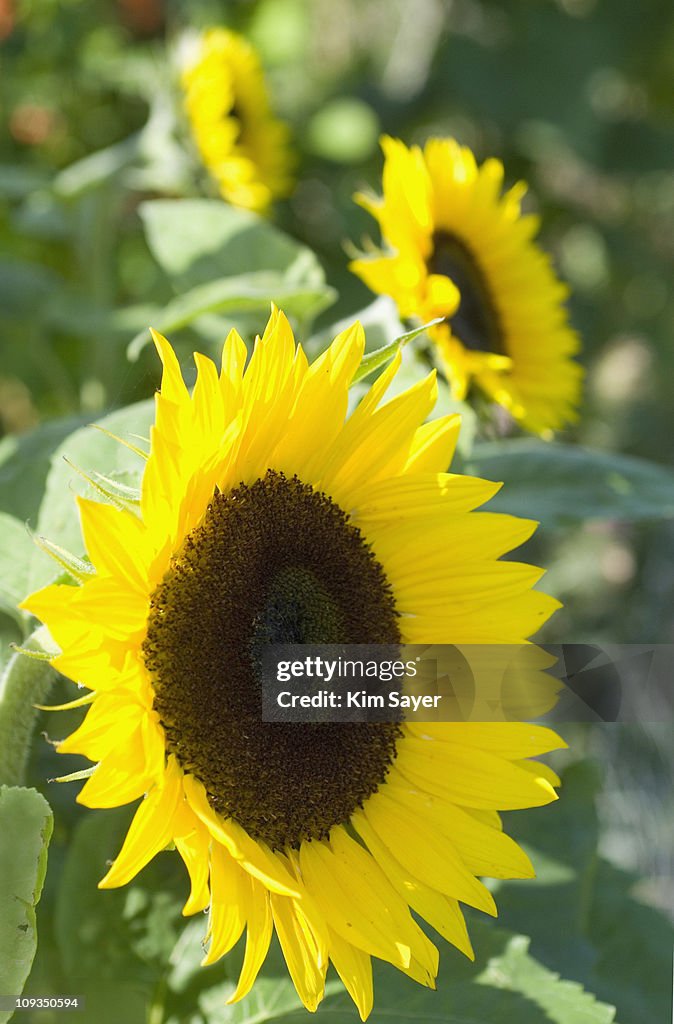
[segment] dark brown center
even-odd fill
[[[253,837],[267,842],[273,848],[298,847],[302,840],[326,836],[334,825],[344,821],[381,785],[396,754],[397,724],[351,723],[282,724],[261,721],[261,686],[257,666],[262,645],[273,643],[400,643],[398,616],[388,579],[360,532],[333,501],[297,479],[269,470],[263,478],[225,494],[216,492],[201,523],[189,535],[152,597],[143,654],[155,691],[154,705],[165,729],[168,747],[184,768],[203,782],[214,810],[239,822]]]
[[[460,292],[460,304],[456,314],[449,319],[452,332],[467,349],[506,355],[501,322],[486,275],[469,246],[451,232],[436,231],[432,240],[432,252],[427,264],[429,273],[449,277]]]

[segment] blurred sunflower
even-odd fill
[[[288,194],[291,188],[291,158],[288,127],[273,115],[263,74],[256,52],[244,38],[229,30],[217,28],[205,32],[199,39],[196,51],[182,75],[186,109],[197,146],[205,165],[218,184],[222,196],[232,204],[259,212],[267,210],[273,200]]]
[[[77,572],[76,586],[53,584],[29,597],[23,605],[46,622],[62,652],[52,664],[94,692],[73,703],[92,703],[83,722],[58,750],[84,754],[98,764],[77,798],[88,807],[112,807],[144,797],[102,888],[125,885],[173,840],[192,880],[185,914],[210,907],[207,964],[226,954],[247,930],[243,968],[231,1002],[248,993],[266,955],[275,928],[294,984],[307,1009],[314,1010],[322,998],[327,967],[331,961],[365,1020],[373,1004],[371,956],[382,958],[424,985],[434,987],[439,953],[409,912],[413,909],[467,956],[473,956],[459,902],[496,914],[492,895],[476,876],[531,877],[528,856],[502,831],[498,810],[543,805],[554,799],[555,774],[531,758],[565,744],[550,729],[522,724],[271,724],[261,721],[260,687],[254,666],[259,646],[271,642],[359,642],[522,643],[553,612],[558,602],[533,588],[542,570],[499,557],[529,537],[536,524],[506,515],[473,511],[497,490],[495,483],[445,473],[460,426],[456,415],[425,422],[436,400],[435,373],[382,405],[400,360],[384,371],[347,418],[348,388],[365,348],[360,324],[342,332],[311,366],[283,314],[275,310],[245,369],[246,347],[234,331],[225,342],[220,373],[212,361],[197,353],[198,380],[190,396],[170,343],[154,334],[164,371],[137,514],[85,499],[77,499],[92,574]]]
[[[355,198],[378,220],[388,251],[354,260],[349,267],[375,292],[393,296],[403,317],[446,318],[446,322],[429,330],[456,398],[464,399],[473,380],[489,398],[505,407],[525,428],[544,435],[576,419],[582,369],[571,357],[579,350],[579,339],[568,323],[564,302],[569,290],[556,277],[548,257],[533,240],[539,225],[538,217],[521,214],[521,201],[527,187],[521,182],[501,195],[504,171],[501,161],[490,159],[478,167],[472,152],[452,139],[430,139],[422,150],[384,136],[383,198],[359,194]]]

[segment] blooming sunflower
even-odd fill
[[[234,205],[261,212],[265,211],[274,199],[287,194],[291,186],[291,164],[287,126],[272,115],[263,73],[256,52],[244,38],[229,30],[219,28],[206,31],[200,38],[194,58],[184,70],[182,78],[185,96],[185,105],[195,140],[204,164],[217,182],[223,197]]]
[[[400,363],[395,359],[347,417],[348,388],[365,350],[361,325],[345,330],[311,366],[283,314],[275,310],[245,369],[246,347],[234,330],[225,341],[220,372],[209,358],[195,354],[198,376],[191,396],[169,342],[153,334],[164,367],[138,514],[80,497],[78,503],[91,574],[77,572],[76,585],[53,584],[33,594],[23,605],[47,624],[60,650],[53,666],[92,691],[75,703],[92,703],[81,726],[58,746],[59,752],[83,754],[98,764],[77,798],[87,807],[111,807],[143,798],[102,888],[122,886],[173,841],[192,879],[185,914],[209,908],[207,964],[220,958],[246,933],[243,968],[231,1002],[248,993],[264,960],[274,928],[299,996],[310,1011],[319,1004],[331,961],[365,1020],[373,1003],[371,956],[389,961],[419,983],[434,988],[439,952],[410,913],[412,909],[470,958],[472,954],[460,902],[495,915],[493,896],[477,876],[531,877],[529,858],[502,830],[498,810],[544,805],[555,798],[553,772],[530,758],[565,744],[548,728],[519,724],[263,723],[255,659],[260,645],[272,642],[401,643],[522,643],[553,612],[557,602],[533,588],[542,571],[499,557],[529,537],[536,524],[506,515],[473,511],[498,489],[494,483],[446,473],[460,423],[454,414],[425,423],[436,399],[435,373],[388,402],[383,399]]]
[[[582,370],[571,357],[579,350],[578,336],[569,326],[564,304],[568,289],[556,277],[547,256],[532,239],[538,228],[538,217],[521,214],[521,200],[527,187],[521,182],[502,195],[503,165],[493,158],[478,167],[472,152],[452,139],[430,139],[422,150],[384,136],[383,198],[359,194],[355,197],[377,220],[389,251],[354,260],[350,267],[373,291],[393,296],[403,317],[446,318],[446,322],[429,330],[456,397],[464,398],[473,380],[490,398],[505,407],[527,429],[544,434],[576,419]]]

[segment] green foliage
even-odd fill
[[[631,893],[638,878],[633,873],[617,868],[598,853],[600,833],[595,800],[601,784],[596,767],[586,761],[572,766],[564,775],[559,803],[529,813],[515,812],[507,816],[507,826],[527,848],[537,869],[537,881],[531,885],[517,882],[501,883],[497,896],[501,919],[507,926],[531,936],[531,953],[545,964],[578,981],[602,998],[616,1004],[619,1024],[639,1024],[644,1020],[665,1020],[671,1011],[671,951],[674,940],[674,927],[664,914],[638,901]]]
[[[81,423],[87,421],[85,417],[74,417],[50,422],[27,434],[9,436],[0,441],[0,508],[20,520],[35,525],[53,452]]]
[[[106,872],[106,863],[117,854],[130,819],[129,809],[102,812],[85,818],[78,827],[63,866],[55,909],[55,937],[66,985],[69,990],[84,993],[87,1008],[85,1019],[113,1024],[121,1019],[142,1020],[145,1009],[160,997],[163,976],[168,969],[169,959],[181,930],[180,905],[176,892],[186,887],[177,855],[163,855],[131,886],[108,892],[97,890],[97,884]]]
[[[180,201],[156,201],[143,204],[141,212],[150,250],[179,296],[165,307],[155,326],[162,331],[174,331],[191,324],[208,314],[228,314],[255,313],[258,324],[264,324],[272,300],[304,327],[334,300],[334,291],[326,285],[324,274],[314,254],[262,219],[214,200],[184,200]],[[147,332],[142,332],[130,343],[129,356],[135,359],[149,339]],[[219,322],[222,338],[228,330],[228,322],[224,319]]]
[[[52,456],[50,469],[46,480],[35,532],[76,555],[84,554],[83,544],[75,502],[75,494],[101,499],[94,488],[84,480],[75,467],[90,475],[97,471],[122,484],[138,485],[144,464],[142,458],[119,441],[88,425],[69,434]],[[142,438],[147,438],[154,414],[154,402],[145,401],[110,414],[97,420],[97,426],[135,445],[143,446]],[[49,582],[60,570],[35,546],[30,568],[29,591]]]
[[[29,568],[33,553],[33,544],[25,525],[10,515],[0,512],[0,611],[17,619],[18,625],[23,626],[25,615],[16,608],[18,604],[28,593]]]
[[[579,447],[521,438],[477,444],[466,461],[466,471],[474,475],[504,482],[503,490],[490,502],[490,509],[536,518],[547,529],[593,519],[636,521],[674,517],[674,472],[664,466],[633,457]]]
[[[53,827],[53,818],[51,810],[45,799],[35,790],[0,785],[0,835],[11,835],[16,846],[0,842],[0,993],[20,996],[31,968],[37,947],[36,915],[35,910],[40,898],[47,866],[47,850]],[[9,1020],[13,1013],[0,1010],[0,1024]]]

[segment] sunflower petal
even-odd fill
[[[121,850],[110,869],[97,886],[102,889],[118,887],[127,883],[161,851],[173,839],[173,822],[182,794],[180,779],[181,773],[174,759],[170,757],[163,788],[155,787],[140,805],[132,822]]]

